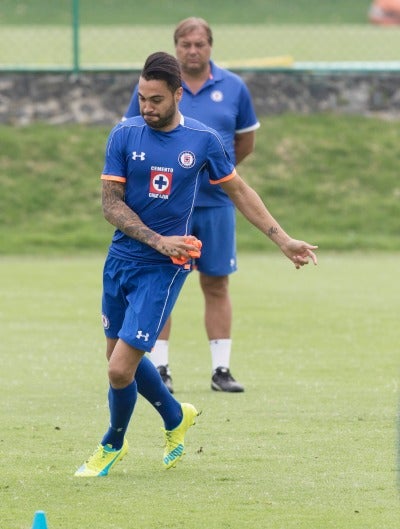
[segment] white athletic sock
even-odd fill
[[[212,368],[213,372],[217,367],[224,367],[229,368],[230,364],[230,359],[232,340],[230,339],[219,339],[215,340],[211,340],[209,343],[210,345],[212,364]]]
[[[168,348],[169,343],[168,340],[157,340],[154,347],[149,356],[150,360],[156,367],[169,365],[168,364],[169,361]]]

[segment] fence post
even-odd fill
[[[73,20],[72,21],[73,25],[72,30],[73,28],[73,69],[74,73],[79,73],[80,68],[79,37],[79,0],[72,0],[72,16]]]

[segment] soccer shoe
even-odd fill
[[[172,430],[164,430],[165,436],[165,445],[163,461],[165,469],[168,469],[175,466],[177,462],[181,459],[184,454],[184,438],[189,427],[195,424],[195,418],[200,414],[193,405],[186,403],[181,403],[183,417],[181,422],[177,427]]]
[[[75,473],[75,477],[95,477],[106,476],[111,468],[127,454],[128,450],[128,443],[126,439],[124,439],[124,443],[120,450],[115,450],[108,444],[104,446],[100,444],[92,455]]]
[[[157,369],[164,383],[172,395],[174,392],[172,381],[172,378],[169,370],[168,365],[161,365],[157,367]]]
[[[234,379],[230,372],[229,368],[223,367],[219,367],[212,373],[211,385],[211,389],[215,391],[230,392],[236,393],[237,392],[244,392],[244,387]]]

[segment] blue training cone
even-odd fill
[[[33,529],[48,529],[45,512],[43,511],[36,511],[34,517],[32,528]]]

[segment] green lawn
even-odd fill
[[[239,172],[260,194],[272,212],[292,235],[317,243],[325,250],[400,250],[400,230],[398,140],[400,136],[400,122],[352,116],[318,115],[304,116],[288,115],[261,117],[261,126],[257,133],[255,152],[239,168]],[[0,195],[0,254],[64,253],[102,251],[109,242],[113,228],[102,217],[100,198],[101,187],[99,176],[102,170],[106,138],[111,127],[96,127],[77,125],[59,126],[37,124],[25,127],[0,126],[0,172],[2,176],[2,191]],[[241,250],[265,249],[265,237],[238,214],[238,245]]]
[[[79,60],[75,64],[73,46],[72,1],[66,0],[50,3],[43,0],[26,0],[22,2],[3,0],[0,10],[3,44],[0,48],[0,69],[32,70],[81,68],[86,69],[139,69],[150,53],[159,49],[173,52],[172,34],[177,22],[189,16],[202,16],[210,22],[215,36],[214,59],[227,66],[241,68],[297,67],[308,68],[308,63],[344,63],[353,68],[361,61],[366,69],[374,66],[367,63],[394,63],[385,67],[399,68],[400,33],[397,28],[378,28],[370,25],[367,18],[368,4],[365,0],[326,2],[315,0],[286,1],[260,0],[234,4],[227,0],[216,2],[210,0],[179,2],[153,0],[143,3],[103,0],[80,0],[78,45],[76,49]]]
[[[144,2],[135,2],[123,0],[81,0],[77,3],[82,24],[91,25],[125,25],[131,23],[141,25],[175,24],[179,20],[193,15],[205,18],[213,24],[283,24],[287,23],[300,24],[306,23],[319,24],[366,23],[366,16],[370,3],[365,0],[337,0],[330,2],[315,0],[279,0],[251,0],[234,3],[230,0],[186,0],[185,2],[168,0],[148,0]],[[52,3],[45,0],[2,0],[0,7],[0,22],[6,24],[70,25],[73,7],[73,0],[58,0]]]
[[[2,529],[30,529],[35,510],[44,509],[50,529],[201,529],[206,528],[243,529],[370,529],[399,527],[398,492],[396,485],[396,417],[398,402],[398,316],[400,307],[399,254],[329,254],[320,249],[318,266],[297,270],[278,252],[269,255],[240,253],[239,270],[231,279],[235,311],[233,371],[246,388],[244,395],[215,394],[209,389],[210,359],[202,322],[202,304],[196,274],[189,278],[176,307],[170,359],[179,401],[191,401],[204,412],[187,436],[187,454],[178,468],[168,472],[161,470],[162,439],[159,416],[140,398],[128,434],[130,454],[106,479],[78,480],[72,476],[76,468],[91,453],[107,425],[106,368],[102,331],[98,312],[103,257],[71,258],[1,258],[0,263],[0,312],[2,323],[2,366],[0,373],[2,395],[0,440],[4,456],[1,484],[0,520]]]
[[[214,27],[215,40],[213,58],[224,66],[239,68],[293,67],[304,62],[369,62],[398,61],[398,51],[400,47],[400,32],[396,29],[379,29],[365,25],[330,26],[326,25],[313,26],[309,25],[295,26],[288,25],[272,26],[248,25],[220,25]],[[97,26],[82,27],[80,34],[80,65],[82,69],[141,69],[145,58],[151,53],[158,50],[174,53],[172,37],[174,27],[165,24],[158,27],[129,25],[101,27]],[[70,68],[73,62],[72,33],[70,28],[53,26],[34,26],[24,27],[4,26],[2,32],[5,44],[0,48],[0,67],[34,68]],[[28,41],[30,46],[21,44]]]

